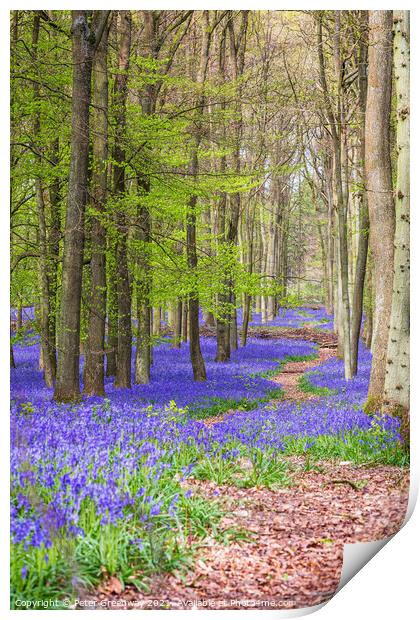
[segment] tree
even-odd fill
[[[410,74],[409,23],[409,12],[397,10],[394,14],[395,35],[394,40],[394,61],[395,87],[397,103],[396,127],[397,167],[395,195],[396,205],[396,218],[392,300],[384,388],[384,410],[400,414],[404,418],[408,415],[410,383],[409,316],[409,303],[410,237],[409,223],[410,219],[410,154],[409,150],[410,120],[409,84]]]
[[[88,188],[89,124],[89,108],[91,100],[91,77],[94,52],[101,39],[108,17],[108,11],[103,12],[96,28],[89,26],[88,11],[72,11],[72,46],[73,68],[72,119],[70,168],[64,240],[61,301],[58,334],[58,354],[57,377],[54,395],[56,401],[70,401],[78,399],[80,395],[79,374],[80,340],[80,321],[84,235],[85,207],[87,203]]]
[[[39,308],[40,318],[41,352],[42,367],[45,381],[48,388],[54,386],[55,370],[55,360],[53,361],[50,340],[50,331],[49,327],[50,307],[49,267],[46,210],[44,198],[44,190],[41,172],[42,162],[41,155],[37,155],[37,162],[39,171],[35,181],[37,203],[38,221],[40,298]],[[39,134],[41,129],[39,91],[39,84],[35,81],[33,87],[35,109],[33,131],[33,137],[35,146],[39,139]],[[37,62],[39,34],[40,28],[40,18],[39,14],[35,14],[33,21],[32,42],[32,55],[35,64]],[[40,152],[38,145],[37,152]]]
[[[357,244],[357,255],[354,280],[351,331],[351,375],[356,376],[358,368],[358,357],[360,333],[363,310],[363,298],[368,250],[369,228],[369,221],[366,194],[364,185],[365,171],[365,125],[367,90],[367,56],[368,52],[367,39],[367,11],[361,11],[361,29],[359,46],[358,69],[358,103],[360,119],[358,157],[361,170],[358,195],[359,225]]]
[[[342,98],[342,60],[340,34],[340,26],[341,22],[340,11],[335,11],[334,20],[333,51],[334,55],[334,66],[336,86],[336,103],[334,112],[327,82],[323,46],[322,14],[318,18],[318,50],[320,79],[333,147],[334,177],[334,183],[333,188],[338,230],[337,239],[337,254],[338,280],[337,285],[338,291],[339,337],[342,344],[346,379],[352,378],[351,366],[350,319],[348,268],[347,233],[347,202],[348,196],[343,187],[344,169],[347,156],[343,142],[345,138],[345,127],[344,110]]]
[[[197,287],[197,252],[196,227],[197,217],[196,213],[197,203],[197,195],[193,192],[190,197],[187,209],[186,226],[186,240],[187,262],[190,270],[192,283],[189,291],[188,310],[190,349],[190,354],[194,377],[194,381],[205,381],[207,376],[203,357],[201,352],[199,330],[199,301]],[[196,127],[191,146],[189,172],[193,180],[197,177],[199,169],[198,151],[201,140],[201,125],[205,100],[203,89],[206,77],[208,64],[212,31],[210,27],[208,11],[201,11],[201,18],[202,24],[201,41],[200,62],[196,80],[199,89],[196,101],[196,110],[195,119]]]
[[[93,70],[93,124],[95,128],[92,141],[92,158],[91,207],[91,239],[92,253],[90,261],[90,279],[91,295],[89,301],[89,314],[88,335],[84,371],[84,393],[88,395],[104,395],[104,358],[106,314],[106,229],[103,221],[106,208],[107,190],[108,128],[108,69],[107,65],[108,47],[108,28],[105,28],[100,42],[97,47],[94,59]],[[96,19],[100,18],[97,12]]]
[[[370,240],[373,262],[373,285],[374,295],[372,353],[373,357],[366,410],[375,410],[381,406],[386,370],[386,361],[392,298],[394,251],[395,212],[392,182],[390,148],[390,118],[392,62],[392,11],[369,11],[369,63],[366,114],[366,186],[370,225]]]
[[[114,162],[114,194],[120,204],[117,208],[116,219],[117,236],[116,247],[116,279],[118,318],[117,363],[115,378],[115,387],[131,388],[131,364],[132,342],[131,313],[131,285],[128,264],[127,248],[128,236],[128,218],[124,208],[125,176],[125,155],[124,146],[126,119],[127,88],[131,41],[131,11],[120,11],[119,18],[119,34],[118,67],[114,85],[114,100],[116,123],[116,132],[114,140],[113,158]]]

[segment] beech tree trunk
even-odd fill
[[[358,368],[358,361],[359,341],[363,309],[363,297],[368,249],[369,227],[368,211],[365,188],[361,187],[358,198],[358,224],[357,255],[354,279],[352,313],[351,336],[351,375],[356,376]],[[358,69],[359,85],[360,132],[359,157],[359,164],[362,172],[361,177],[365,178],[365,120],[367,89],[367,55],[368,51],[366,38],[366,34],[362,33],[359,49]],[[367,28],[367,12],[363,11],[363,26]]]
[[[343,186],[343,180],[346,176],[345,169],[347,159],[346,146],[346,125],[342,97],[342,65],[340,35],[340,12],[335,10],[334,31],[334,58],[336,89],[335,111],[333,107],[327,82],[323,49],[322,16],[318,16],[318,54],[321,86],[323,93],[327,117],[329,122],[333,149],[333,168],[334,172],[333,195],[337,216],[337,238],[336,242],[337,264],[337,300],[335,320],[338,326],[339,350],[343,351],[345,379],[351,378],[351,353],[349,289],[347,237],[347,185]]]
[[[372,352],[373,356],[368,395],[367,410],[376,410],[381,407],[385,380],[387,350],[392,299],[394,252],[395,213],[392,187],[390,148],[390,117],[392,61],[392,11],[369,11],[369,62],[366,116],[366,180],[370,226],[370,240],[374,267],[373,276],[374,303]]]
[[[410,387],[410,354],[409,327],[410,301],[409,297],[410,265],[410,154],[409,148],[410,128],[410,101],[409,97],[410,81],[409,16],[409,11],[394,11],[395,34],[394,39],[394,64],[397,106],[397,147],[396,210],[395,245],[392,301],[384,391],[384,410],[404,416],[408,414]],[[408,440],[408,428],[404,440]]]
[[[53,387],[54,383],[55,374],[50,353],[50,346],[49,342],[50,332],[49,328],[50,306],[49,282],[48,273],[49,269],[46,212],[44,197],[44,190],[41,178],[41,170],[39,170],[35,180],[37,210],[38,214],[39,266],[39,283],[40,287],[39,306],[40,328],[40,346],[43,363],[43,374],[45,383],[47,387]],[[40,25],[40,16],[36,14],[33,21],[32,38],[32,55],[35,63],[38,57],[38,44]],[[40,129],[41,129],[39,108],[37,107],[34,118],[33,135],[35,145],[39,137]],[[34,82],[33,91],[36,104],[39,107],[39,83]],[[41,169],[42,161],[41,156],[37,156],[37,164]]]
[[[57,296],[59,280],[60,244],[61,232],[61,200],[62,200],[60,179],[58,175],[49,188],[50,214],[50,230],[48,242],[49,262],[49,339],[50,356],[54,375],[56,377],[57,367],[57,352],[56,348],[58,303]],[[50,160],[56,168],[59,164],[59,141],[58,138],[53,141],[51,151]]]
[[[91,195],[94,212],[91,218],[91,238],[92,252],[90,264],[90,283],[91,293],[89,303],[88,335],[86,348],[84,372],[84,394],[104,396],[104,368],[106,308],[106,233],[102,219],[106,209],[107,187],[108,127],[108,74],[107,65],[108,31],[106,27],[95,54],[93,69],[93,120],[96,131],[93,137],[92,154],[93,162]]]
[[[135,382],[139,384],[146,384],[150,382],[151,357],[151,308],[150,304],[151,280],[148,245],[150,241],[150,234],[151,222],[150,214],[147,208],[142,206],[138,211],[138,223],[139,225],[137,237],[141,244],[138,250],[137,266],[138,270],[136,285],[137,299],[137,318],[138,322],[137,331],[136,363],[135,378]],[[147,194],[149,191],[149,185],[146,180],[142,187]]]
[[[116,258],[117,262],[118,329],[117,364],[115,379],[115,387],[131,388],[131,364],[132,342],[131,311],[131,287],[128,266],[127,244],[128,240],[128,219],[123,207],[117,214],[117,226],[118,230]],[[117,125],[113,158],[115,162],[114,173],[114,191],[116,196],[123,199],[125,190],[125,153],[123,145],[126,121],[126,106],[129,59],[131,42],[131,11],[120,11],[119,31],[120,35],[118,58],[118,72],[115,79],[114,96],[116,107],[116,117]]]
[[[173,337],[172,342],[172,348],[181,348],[182,332],[182,302],[183,301],[179,300],[176,305],[174,317]]]
[[[72,121],[69,182],[64,237],[61,302],[58,335],[58,355],[57,376],[54,397],[58,401],[72,401],[80,398],[79,370],[80,342],[80,321],[83,257],[85,206],[87,201],[89,138],[89,109],[91,98],[91,78],[93,55],[93,37],[88,24],[87,11],[72,11],[73,84],[72,99]]]
[[[115,376],[117,365],[117,355],[118,339],[117,335],[118,325],[118,303],[116,285],[116,247],[114,239],[108,238],[107,243],[107,310],[106,349],[106,376],[109,377]]]
[[[191,194],[189,201],[186,222],[186,239],[187,262],[190,272],[192,283],[189,293],[188,308],[188,315],[190,350],[190,355],[195,381],[206,381],[206,369],[201,351],[199,331],[199,306],[197,274],[198,261],[197,256],[196,229],[197,216],[196,212],[197,204],[197,194]],[[196,127],[193,144],[191,150],[189,171],[192,178],[196,178],[199,170],[198,151],[201,140],[201,125],[205,100],[203,88],[206,77],[209,58],[212,29],[210,28],[208,11],[201,11],[202,27],[200,63],[196,82],[200,90],[197,99],[195,122]]]

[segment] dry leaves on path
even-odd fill
[[[408,498],[408,471],[389,466],[366,467],[322,461],[319,465],[319,470],[305,471],[303,458],[295,457],[289,459],[295,470],[293,487],[272,491],[260,488],[244,489],[189,479],[188,484],[193,492],[208,497],[216,495],[226,513],[220,526],[228,530],[248,530],[250,539],[228,545],[209,537],[200,548],[194,567],[187,575],[162,575],[152,578],[148,594],[141,593],[129,585],[121,596],[134,608],[170,608],[174,609],[205,607],[214,609],[243,608],[294,608],[315,605],[332,597],[340,580],[344,543],[378,540],[397,532],[404,519]],[[96,602],[118,596],[108,592],[89,597]]]

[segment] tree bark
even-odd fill
[[[35,180],[36,196],[38,218],[39,264],[39,276],[40,294],[39,298],[40,322],[40,345],[43,363],[43,373],[45,384],[49,387],[53,387],[55,375],[51,357],[49,339],[50,333],[49,328],[50,308],[49,281],[48,274],[49,270],[46,213],[44,197],[44,191],[42,183],[41,172],[42,161],[41,156],[37,156],[37,165],[38,169]],[[39,135],[41,128],[39,104],[40,103],[39,92],[39,84],[34,81],[33,92],[36,109],[34,118],[33,135],[35,145]],[[36,63],[38,59],[38,45],[40,26],[40,17],[36,13],[33,21],[32,38],[32,50],[33,62]]]
[[[188,340],[188,300],[184,299],[182,302],[182,342],[186,343]]]
[[[186,248],[187,252],[187,262],[192,282],[189,294],[188,312],[190,349],[190,355],[195,381],[206,381],[206,371],[203,357],[201,351],[199,331],[199,302],[197,286],[197,266],[196,221],[197,195],[193,193],[190,197],[187,212],[186,232],[187,238]],[[201,42],[200,63],[196,82],[200,90],[197,99],[196,105],[197,109],[195,117],[196,127],[194,138],[191,150],[189,171],[192,178],[196,179],[199,171],[198,152],[201,140],[201,125],[205,100],[203,88],[206,77],[210,51],[211,35],[212,31],[209,24],[209,11],[201,11],[202,25],[202,35]]]
[[[49,306],[50,310],[49,323],[49,342],[51,362],[55,377],[57,370],[57,351],[56,347],[57,333],[58,303],[57,296],[59,281],[59,274],[61,226],[61,203],[62,199],[60,178],[56,172],[57,175],[50,187],[49,194],[51,227],[48,241],[49,261]],[[58,168],[59,160],[59,139],[57,138],[53,141],[50,158],[54,166]]]
[[[357,254],[353,292],[351,335],[351,376],[357,375],[358,363],[359,340],[363,309],[363,297],[368,249],[369,227],[369,220],[365,188],[363,184],[358,197],[358,216],[359,226],[358,231]],[[359,114],[360,118],[359,159],[363,181],[365,177],[365,122],[367,87],[367,58],[368,50],[366,38],[367,22],[367,11],[362,11],[361,25],[363,30],[359,46],[358,70],[359,84]]]
[[[94,213],[91,217],[91,236],[92,254],[90,264],[90,285],[91,289],[88,325],[88,333],[84,371],[84,394],[104,396],[104,359],[106,311],[106,233],[102,219],[106,209],[107,185],[108,129],[108,75],[107,64],[108,42],[108,28],[104,32],[95,54],[93,69],[93,120],[95,131],[93,139],[92,154],[93,161],[91,197]]]
[[[117,265],[118,330],[117,365],[115,377],[115,386],[121,388],[131,388],[131,380],[132,329],[131,324],[131,286],[128,265],[128,219],[124,209],[119,209],[117,213],[117,227],[118,231],[116,257]],[[118,56],[118,72],[115,79],[114,94],[114,99],[116,106],[116,115],[117,125],[113,157],[115,162],[114,173],[114,193],[120,199],[124,198],[125,186],[125,157],[124,142],[126,119],[126,108],[128,73],[131,38],[131,11],[120,11],[120,20],[119,24],[120,38]]]
[[[182,332],[182,301],[178,300],[175,310],[175,319],[174,323],[173,334],[172,347],[177,348],[181,348]]]
[[[323,93],[327,117],[329,121],[333,147],[334,179],[333,191],[337,217],[337,264],[338,268],[337,279],[338,288],[337,303],[338,315],[337,319],[339,340],[343,351],[345,379],[351,378],[350,310],[349,297],[348,264],[347,237],[347,197],[343,187],[343,163],[347,156],[345,145],[345,127],[342,97],[342,64],[340,44],[340,12],[335,10],[334,35],[333,39],[336,88],[336,108],[334,112],[327,83],[323,50],[322,17],[318,17],[318,53],[321,85]]]
[[[89,138],[89,108],[91,97],[91,78],[93,55],[94,51],[91,32],[88,23],[87,11],[72,11],[73,86],[72,99],[72,123],[69,179],[65,229],[62,274],[62,288],[58,338],[58,355],[57,376],[54,397],[58,401],[72,401],[80,398],[79,371],[81,290],[82,284],[85,207],[87,200]]]
[[[394,39],[394,65],[397,106],[397,146],[396,211],[395,246],[392,301],[384,391],[384,410],[403,415],[408,415],[410,392],[410,349],[409,332],[410,296],[409,292],[410,278],[410,153],[409,149],[410,127],[410,60],[409,37],[409,11],[394,11],[395,34]],[[408,430],[404,441],[408,440]]]
[[[392,57],[392,11],[369,11],[369,64],[366,115],[366,180],[370,226],[370,238],[373,262],[373,274],[374,304],[372,352],[373,356],[368,395],[367,410],[376,410],[380,408],[383,395],[386,367],[386,361],[392,300],[395,217],[391,170],[390,145],[390,120]]]
[[[138,211],[138,217],[139,231],[137,237],[141,244],[138,250],[137,263],[138,272],[136,285],[137,299],[137,316],[138,324],[136,356],[135,382],[139,384],[146,384],[150,382],[151,359],[151,308],[150,304],[151,284],[151,277],[149,259],[149,250],[151,219],[150,214],[147,207],[141,206]],[[149,193],[149,184],[146,178],[142,184],[141,188],[145,193]]]

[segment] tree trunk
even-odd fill
[[[153,335],[156,336],[160,336],[161,332],[161,308],[159,307],[154,307],[153,310]]]
[[[57,401],[76,401],[80,395],[79,375],[80,321],[83,257],[85,207],[87,200],[89,140],[89,110],[91,95],[91,78],[93,54],[92,33],[89,28],[87,11],[72,11],[73,86],[72,101],[72,122],[69,179],[63,254],[61,303],[58,336],[58,355],[57,376],[54,397]]]
[[[392,184],[390,150],[390,120],[392,57],[392,11],[369,11],[369,64],[366,115],[366,180],[370,226],[370,240],[372,252],[374,283],[373,281],[374,298],[373,333],[372,352],[373,356],[368,395],[367,410],[374,411],[381,406],[385,379],[387,351],[392,298],[395,218]]]
[[[16,331],[19,332],[22,328],[23,321],[22,320],[22,306],[21,302],[19,302],[17,310],[16,325]]]
[[[39,299],[40,321],[40,346],[42,354],[44,380],[47,387],[53,387],[54,383],[54,369],[51,361],[49,339],[49,321],[50,311],[49,300],[48,257],[47,228],[45,208],[44,193],[41,177],[41,170],[39,170],[35,179],[36,196],[38,219],[39,265],[39,276],[40,294]],[[33,132],[35,145],[39,135],[41,127],[40,121],[39,102],[39,85],[36,81],[33,87],[34,95],[34,99],[37,105],[35,114]],[[33,21],[32,40],[32,49],[33,61],[37,63],[38,51],[38,44],[40,25],[40,16],[36,14]],[[41,168],[42,164],[42,159],[38,155],[37,160],[38,167]]]
[[[117,358],[118,338],[117,334],[118,328],[118,302],[116,286],[116,247],[113,239],[108,238],[107,249],[107,296],[107,326],[106,333],[107,337],[106,350],[106,376],[109,377],[115,376],[117,365]]]
[[[206,381],[206,371],[203,357],[201,351],[199,331],[199,306],[197,274],[197,267],[196,222],[197,194],[192,194],[189,199],[186,228],[187,238],[186,248],[187,252],[187,262],[192,283],[189,293],[189,302],[188,307],[189,317],[190,357],[195,381]],[[198,152],[201,140],[201,125],[205,100],[203,89],[206,77],[210,51],[211,35],[212,31],[209,26],[209,11],[201,11],[202,31],[200,63],[196,82],[200,90],[197,99],[195,119],[195,131],[194,140],[191,150],[189,171],[192,178],[196,179],[199,171]]]
[[[357,253],[353,292],[351,336],[351,372],[352,376],[357,375],[358,365],[358,360],[359,340],[363,309],[363,297],[368,249],[368,236],[369,222],[365,188],[364,187],[359,191],[358,202],[358,230]],[[359,82],[360,139],[359,152],[359,163],[362,173],[362,179],[365,178],[364,170],[365,158],[365,121],[367,86],[367,52],[368,54],[367,41],[362,34],[359,50],[359,64],[358,68]],[[362,27],[365,29],[367,25],[367,12],[363,10],[362,21]]]
[[[118,329],[117,364],[115,379],[115,386],[122,388],[131,388],[131,380],[132,329],[131,324],[131,286],[128,267],[128,217],[122,208],[117,214],[118,225],[117,250],[116,255],[117,261]],[[123,200],[125,189],[125,174],[124,170],[125,154],[123,143],[126,121],[126,108],[128,73],[131,38],[131,11],[120,11],[120,20],[119,24],[120,38],[118,57],[118,72],[115,79],[114,98],[116,106],[116,115],[117,125],[113,158],[115,162],[114,173],[114,191],[116,196]]]
[[[93,69],[93,118],[95,130],[93,139],[92,156],[93,160],[91,197],[94,213],[91,218],[91,238],[92,252],[90,264],[90,286],[91,290],[88,325],[88,332],[84,371],[84,394],[104,396],[104,359],[106,311],[106,238],[105,230],[102,220],[106,206],[107,184],[108,130],[108,77],[107,66],[108,30],[105,29],[95,54]]]
[[[364,301],[365,320],[362,333],[362,339],[368,349],[371,348],[372,339],[373,323],[372,300],[372,277],[371,258],[368,251],[365,282]]]
[[[180,348],[182,339],[182,301],[178,300],[175,311],[175,317],[174,324],[173,333],[172,348]]]
[[[350,310],[349,297],[348,264],[347,235],[347,197],[346,184],[343,189],[343,173],[347,162],[346,141],[346,126],[342,98],[342,64],[340,42],[340,12],[335,10],[334,39],[334,54],[335,76],[337,85],[336,104],[336,111],[333,110],[326,78],[325,63],[323,50],[322,17],[318,17],[318,53],[321,85],[323,93],[327,116],[329,121],[333,147],[334,180],[333,191],[337,214],[337,264],[338,268],[337,279],[338,288],[337,307],[339,316],[337,318],[339,340],[343,351],[345,379],[351,378]]]
[[[49,248],[49,306],[50,310],[49,323],[49,342],[51,363],[53,367],[54,376],[56,376],[57,368],[57,351],[56,347],[57,333],[58,304],[57,295],[59,280],[60,244],[61,232],[61,182],[58,175],[50,186],[49,195],[51,229],[48,242]],[[50,158],[56,168],[59,164],[59,140],[58,138],[53,141]]]
[[[141,206],[138,210],[138,223],[139,225],[137,237],[141,244],[138,250],[137,266],[138,268],[138,279],[136,283],[137,301],[137,317],[138,321],[137,332],[136,365],[135,378],[135,382],[139,384],[146,384],[150,382],[151,357],[151,308],[150,304],[151,282],[151,277],[149,259],[149,248],[151,221],[150,214],[147,207]],[[149,183],[145,179],[141,186],[145,193],[149,193]]]
[[[215,362],[224,362],[230,358],[229,314],[229,273],[223,273],[220,284],[220,290],[217,294],[216,340],[216,351]],[[222,254],[226,243],[226,222],[227,200],[227,193],[222,190],[217,205],[216,229],[218,249],[219,247],[218,255]],[[219,73],[222,84],[224,84],[226,79],[225,71],[226,55],[226,30],[223,30],[222,38],[220,42],[219,65]],[[227,158],[226,154],[222,154],[220,161],[220,176],[226,175],[227,162]],[[226,126],[223,121],[222,130],[222,140],[226,141]],[[222,96],[221,109],[223,113],[226,109],[226,101]],[[224,263],[222,272],[226,271]],[[226,260],[222,256],[221,261]]]
[[[247,342],[249,324],[250,320],[252,299],[251,295],[245,294],[244,300],[243,311],[243,317],[241,335],[241,346],[246,346]]]
[[[410,101],[409,97],[410,79],[409,18],[409,11],[394,11],[395,36],[394,41],[394,64],[397,106],[397,146],[396,213],[395,244],[392,302],[384,392],[384,407],[386,411],[397,413],[403,416],[402,428],[407,431],[404,439],[407,443],[409,438],[407,424],[404,425],[404,416],[408,417],[410,386],[410,359],[409,324],[410,300],[409,296],[410,260],[410,155],[409,147],[410,127]]]
[[[230,345],[231,351],[237,350],[238,348],[238,340],[237,317],[237,313],[236,308],[235,308],[231,317],[230,326]]]

